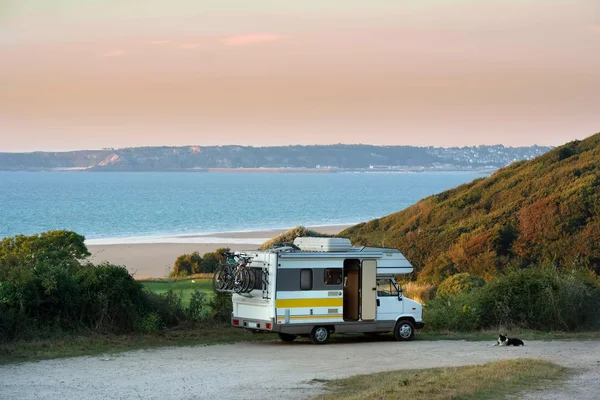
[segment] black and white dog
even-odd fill
[[[496,346],[511,346],[509,345],[518,346],[524,346],[524,345],[523,341],[517,338],[509,338],[506,336],[500,334],[498,340],[496,344]]]

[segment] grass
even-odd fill
[[[171,289],[177,293],[181,294],[184,305],[189,304],[190,297],[194,290],[198,288],[203,292],[212,297],[214,293],[212,286],[212,279],[200,276],[196,278],[184,279],[142,280],[141,282],[145,287],[158,294],[166,293],[167,291]]]
[[[149,349],[161,347],[180,346],[213,345],[249,341],[256,341],[275,340],[276,336],[272,334],[253,334],[247,330],[232,327],[228,325],[215,325],[207,327],[164,331],[158,334],[97,335],[99,334],[92,334],[55,337],[28,341],[17,341],[6,343],[0,343],[0,365],[17,362],[36,361],[48,359],[83,356],[89,356],[107,353],[109,354],[142,349]]]
[[[546,361],[527,359],[516,359],[491,362],[483,365],[460,367],[397,371],[358,376],[325,382],[325,389],[333,393],[317,398],[321,400],[352,399],[358,400],[411,398],[411,400],[482,399],[502,399],[526,390],[533,390],[545,387],[566,375],[566,369]]]

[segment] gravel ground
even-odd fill
[[[477,364],[499,359],[522,358],[541,358],[572,368],[577,372],[560,388],[524,394],[526,399],[598,399],[600,391],[600,341],[528,341],[524,347],[495,347],[491,342],[434,341],[395,342],[383,340],[370,342],[336,343],[320,346],[301,341],[290,343],[276,342],[244,343],[198,347],[180,347],[122,353],[116,355],[69,358],[0,366],[0,399],[7,399],[149,399],[305,399],[320,393],[322,385],[312,379],[330,379],[389,370],[410,369]]]

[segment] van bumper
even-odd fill
[[[422,321],[420,322],[415,322],[415,329],[422,329],[424,327],[425,323]]]
[[[244,328],[257,331],[256,330],[268,332],[273,332],[273,327],[275,326],[272,320],[263,320],[251,319],[240,317],[231,316],[231,323],[233,327]]]

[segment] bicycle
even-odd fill
[[[221,262],[213,276],[213,287],[215,291],[234,291],[239,294],[244,293],[248,293],[253,290],[255,281],[255,275],[248,266],[251,262],[252,258],[243,253],[237,254],[228,252],[220,253],[227,262]]]

